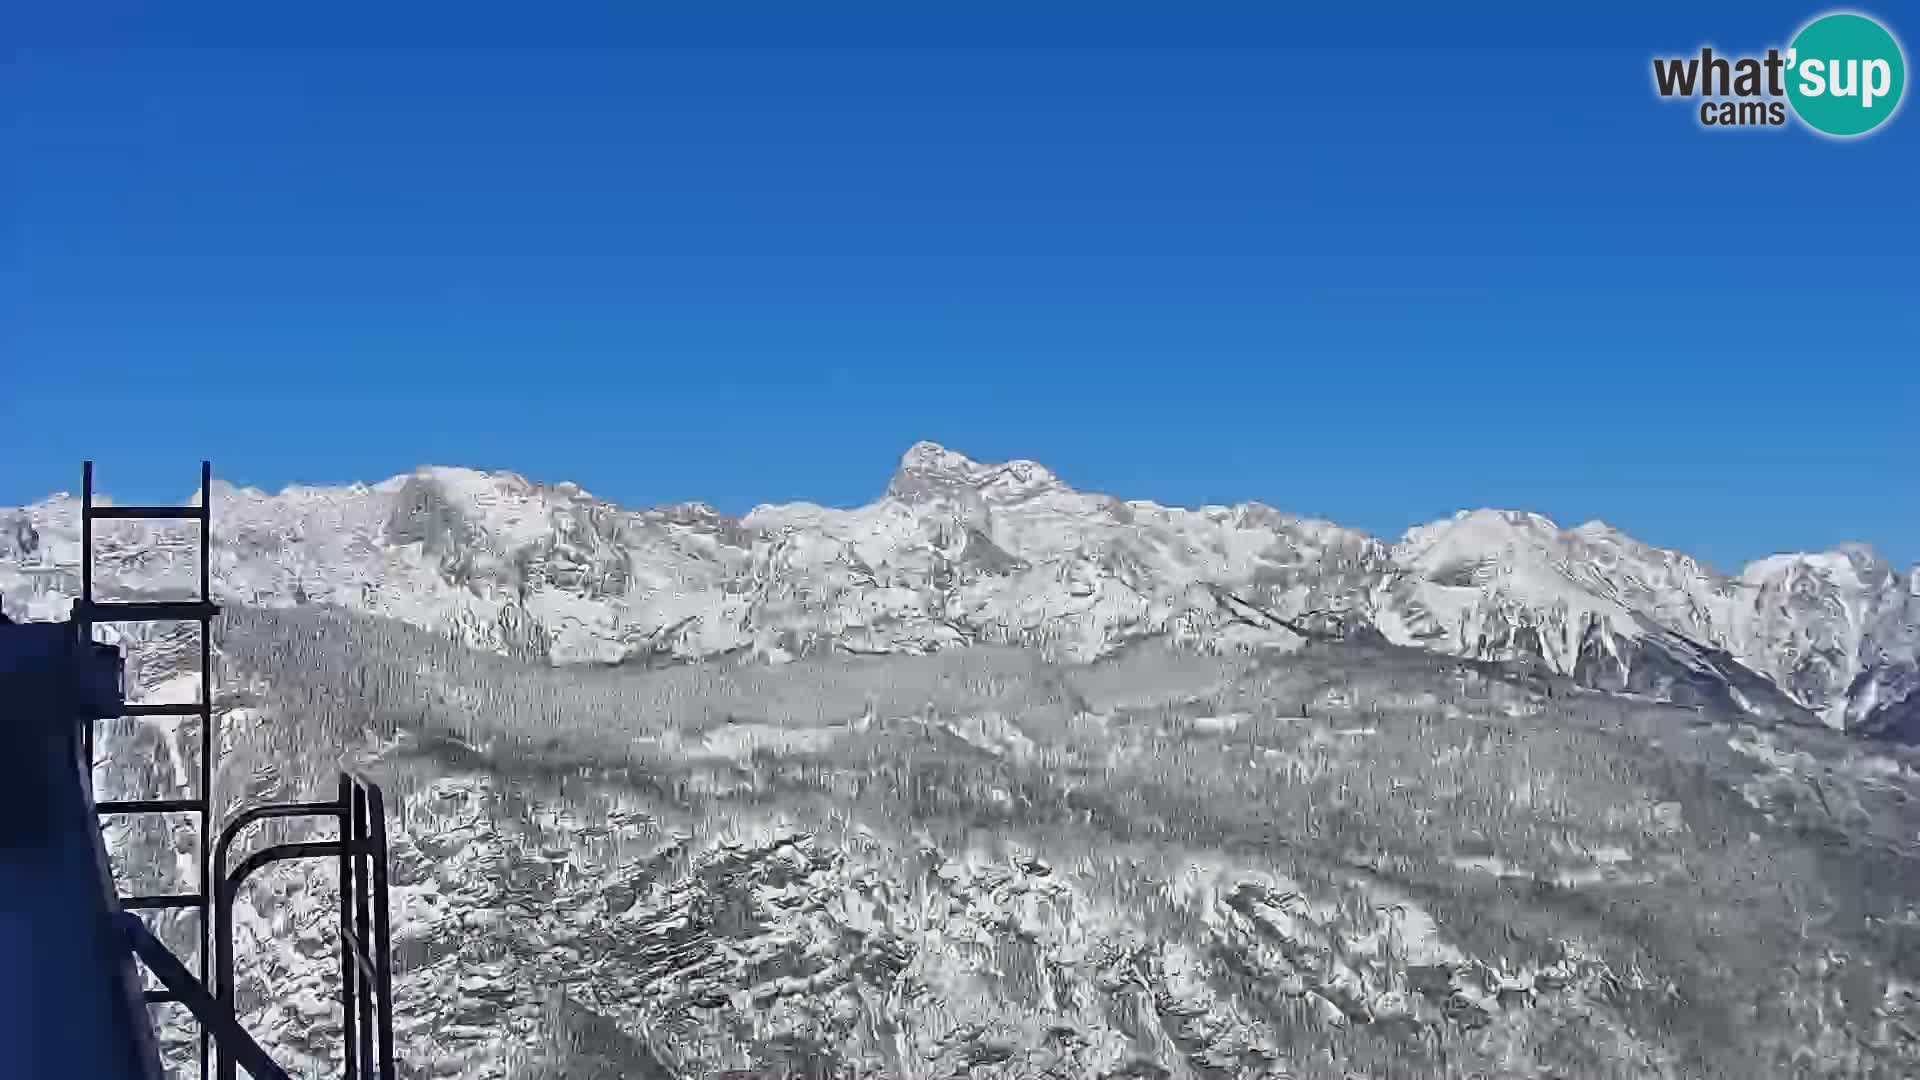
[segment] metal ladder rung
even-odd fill
[[[208,707],[205,703],[184,702],[180,703],[148,703],[123,705],[122,717],[185,717],[200,716]]]
[[[125,519],[154,519],[197,520],[203,515],[202,508],[197,506],[113,505],[103,506],[90,506],[85,511],[88,517],[94,520]]]
[[[181,998],[171,990],[163,989],[148,989],[143,992],[143,1000],[148,1004],[179,1002]]]
[[[190,600],[186,601],[165,601],[75,602],[73,617],[79,621],[91,623],[161,621],[196,621],[213,618],[217,613],[217,606],[208,600]]]
[[[126,910],[156,910],[198,908],[204,906],[204,897],[200,893],[188,894],[154,895],[120,898],[120,906]]]
[[[197,812],[205,810],[205,801],[197,798],[107,801],[96,804],[96,813],[103,815],[126,815],[133,814]]]

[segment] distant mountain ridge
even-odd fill
[[[1135,639],[1160,636],[1211,649],[1294,648],[1306,637],[1377,633],[1394,642],[1465,657],[1535,663],[1585,685],[1901,737],[1920,735],[1920,565],[1901,573],[1864,546],[1759,559],[1731,578],[1595,521],[1566,531],[1537,514],[1481,509],[1410,529],[1397,543],[1255,503],[1187,509],[1078,492],[1037,462],[983,463],[926,441],[909,448],[879,500],[846,510],[803,503],[762,506],[737,519],[696,503],[632,510],[595,498],[574,483],[538,484],[511,473],[432,466],[370,486],[290,487],[276,495],[215,483],[217,590],[224,601],[273,606],[328,602],[444,631],[475,647],[561,662],[664,662],[726,656],[777,662],[817,652],[924,652],[972,642],[1007,642],[1089,660]],[[0,596],[15,617],[61,618],[77,588],[78,500],[66,494],[0,513]],[[163,592],[192,582],[191,534],[179,527],[134,521],[102,526],[97,579],[105,589]]]

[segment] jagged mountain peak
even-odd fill
[[[919,441],[907,450],[888,486],[887,493],[898,499],[971,493],[990,500],[1017,500],[1052,492],[1066,493],[1071,491],[1050,469],[1034,461],[1019,459],[998,463],[984,463],[931,441]]]
[[[1897,570],[1868,544],[1849,542],[1824,551],[1782,553],[1755,560],[1747,565],[1739,576],[1742,583],[1757,584],[1799,575],[1823,578],[1840,587],[1858,589],[1878,586],[1898,574]]]
[[[1460,509],[1450,517],[1411,527],[1402,535],[1398,546],[1408,550],[1423,550],[1439,543],[1477,545],[1492,548],[1517,546],[1538,547],[1559,543],[1572,534],[1563,532],[1555,521],[1539,513],[1501,508]]]
[[[547,500],[592,499],[579,485],[569,482],[554,484],[538,483],[517,472],[506,470],[485,470],[459,466],[435,465],[421,465],[408,478],[417,483],[432,483],[454,498],[477,505],[487,505],[503,499],[520,500]]]
[[[1563,548],[1565,539],[1555,522],[1543,515],[1521,511],[1487,508],[1459,511],[1450,518],[1413,527],[1406,531],[1394,549],[1397,560],[1429,569],[1464,561],[1484,562],[1499,558],[1509,562],[1546,559]]]

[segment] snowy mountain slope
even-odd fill
[[[1734,636],[1735,589],[1685,556],[1645,546],[1598,522],[1565,531],[1538,514],[1481,510],[1410,530],[1392,552],[1394,568],[1372,610],[1389,639],[1453,654],[1500,660],[1534,660],[1587,686],[1643,693],[1693,704],[1721,703],[1775,719],[1794,718],[1815,702],[1793,698],[1753,670],[1752,655]]]
[[[328,602],[445,631],[476,647],[559,662],[635,662],[729,656],[777,661],[820,652],[923,652],[975,642],[1030,644],[1066,658],[1091,659],[1135,638],[1160,635],[1212,648],[1294,648],[1306,637],[1377,632],[1392,641],[1461,656],[1535,663],[1585,684],[1696,703],[1723,702],[1772,718],[1817,715],[1830,724],[1877,732],[1905,731],[1916,697],[1915,571],[1903,576],[1863,548],[1769,558],[1725,578],[1684,555],[1645,545],[1597,521],[1565,531],[1539,515],[1480,509],[1410,530],[1396,544],[1254,503],[1186,509],[1078,492],[1036,462],[981,463],[929,442],[909,449],[880,499],[863,507],[761,506],[738,520],[696,503],[634,511],[595,498],[574,484],[539,485],[516,475],[432,466],[370,486],[294,487],[273,495],[216,483],[216,575],[222,600],[270,606]],[[77,501],[65,494],[0,515],[0,595],[16,615],[59,618],[77,583]],[[99,579],[108,588],[161,592],[192,581],[192,535],[136,521],[102,526]]]
[[[1910,1075],[1919,1059],[1912,931],[1916,753],[1802,728],[1695,722],[1675,707],[1603,694],[1565,694],[1433,654],[1379,643],[1336,642],[1277,659],[1142,646],[1098,665],[1053,665],[1024,650],[964,648],[924,657],[812,660],[780,665],[560,670],[459,646],[404,623],[312,606],[237,609],[216,628],[222,802],[318,797],[344,760],[384,783],[389,802],[397,1035],[402,1075],[497,1080],[1032,1077],[1348,1078],[1358,1076],[1740,1077]],[[275,864],[236,898],[236,998],[244,1025],[299,1076],[339,1075],[334,866],[327,860]],[[188,795],[197,745],[165,718],[128,718],[101,725],[102,797]],[[168,823],[144,816],[108,827],[122,881],[154,893],[190,888],[194,860]],[[132,654],[167,701],[195,693],[191,633],[142,641]],[[324,834],[325,825],[277,822],[244,840],[239,854]],[[160,1031],[176,1076],[192,1075],[192,1031],[177,1013]],[[159,932],[191,958],[191,920],[171,911],[155,916]]]

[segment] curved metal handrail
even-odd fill
[[[248,877],[266,866],[295,859],[338,857],[341,895],[340,931],[344,1074],[347,1080],[392,1080],[394,1065],[387,857],[384,796],[377,785],[354,772],[341,773],[337,800],[258,806],[239,813],[223,830],[212,857],[218,883],[215,898],[215,995],[231,1016],[235,994],[233,974],[233,906]],[[229,873],[226,866],[234,844],[245,830],[261,821],[297,817],[328,817],[340,827],[337,839],[274,844],[252,853]],[[235,1061],[224,1054],[218,1064],[218,1080],[233,1080]],[[370,864],[364,875],[355,861],[364,858]]]

